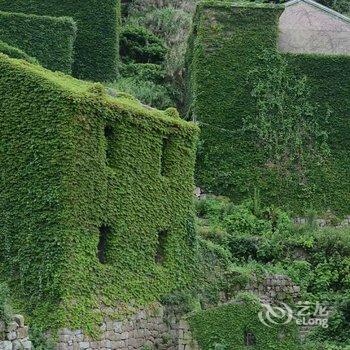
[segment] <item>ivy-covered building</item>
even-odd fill
[[[74,0],[0,0],[0,16],[1,20],[0,31],[0,40],[25,51],[29,55],[37,58],[40,63],[47,68],[73,74],[76,78],[95,81],[112,81],[116,79],[119,59],[119,34],[121,23],[120,0]]]
[[[240,5],[219,1],[204,1],[197,7],[187,60],[188,64],[188,114],[199,122],[201,129],[201,137],[197,165],[197,184],[206,191],[227,195],[237,202],[258,195],[264,204],[281,206],[297,214],[304,214],[311,210],[320,213],[330,210],[339,214],[350,214],[350,118],[350,58],[346,53],[349,47],[349,21],[346,17],[315,3],[311,0],[296,0],[284,5]]]
[[[0,223],[0,273],[9,283],[14,303],[34,320],[33,324],[41,326],[64,327],[93,330],[102,316],[96,312],[101,304],[108,305],[132,302],[134,306],[156,300],[161,296],[189,284],[192,277],[190,270],[195,240],[193,222],[193,180],[197,126],[179,119],[172,109],[162,112],[142,105],[130,96],[113,92],[107,93],[102,85],[84,82],[5,55],[0,55],[0,148],[1,170]]]

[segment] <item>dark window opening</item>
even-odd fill
[[[113,128],[109,126],[106,126],[104,130],[104,134],[106,142],[106,149],[105,147],[106,155],[106,161],[108,165],[110,163],[111,151],[111,146],[114,134],[113,132]]]
[[[165,261],[166,243],[167,245],[168,235],[168,231],[164,230],[158,232],[158,241],[155,259],[156,263],[161,264]]]
[[[108,240],[108,238],[111,232],[111,228],[105,225],[102,225],[99,230],[99,236],[98,251],[97,255],[100,262],[100,263],[104,264],[107,262],[106,255],[106,251]]]
[[[256,345],[256,340],[255,335],[251,332],[245,332],[245,346],[252,346]]]
[[[167,163],[166,165],[167,155],[170,143],[168,138],[163,138],[162,145],[161,157],[160,164],[160,172],[162,176],[166,176],[167,174]]]

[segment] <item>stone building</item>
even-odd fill
[[[195,147],[198,129],[194,124],[183,121],[172,108],[162,112],[143,105],[131,96],[107,90],[100,84],[88,83],[0,54],[0,106],[0,157],[1,161],[0,238],[0,268],[12,291],[29,309],[60,321],[60,326],[84,328],[87,322],[97,322],[95,315],[101,304],[115,304],[132,299],[135,304],[150,302],[182,286],[188,281],[193,251],[193,203]]]
[[[293,0],[285,3],[285,9],[280,18],[279,28],[280,32],[279,37],[279,48],[282,52],[299,53],[341,54],[350,54],[350,19],[339,13],[312,0]]]
[[[264,205],[276,205],[302,216],[311,206],[321,214],[329,210],[341,215],[348,215],[350,199],[349,162],[350,158],[349,121],[350,106],[348,97],[350,92],[350,23],[348,18],[309,0],[297,0],[283,5],[261,4],[245,4],[222,2],[203,2],[197,7],[188,55],[188,116],[199,122],[201,129],[201,147],[197,159],[197,183],[204,191],[227,196],[238,203],[253,196],[258,188]],[[310,153],[312,160],[301,164],[287,165],[277,159],[295,159],[299,157],[272,154],[269,150],[274,142],[259,135],[257,114],[262,110],[259,99],[274,100],[256,94],[261,85],[268,84],[273,70],[268,70],[273,66],[280,69],[274,60],[276,56],[287,65],[292,80],[298,81],[305,80],[306,102],[314,109],[314,122],[327,138],[327,146],[330,150],[327,162],[320,162]],[[293,106],[293,100],[283,102]],[[286,110],[293,110],[285,105]],[[289,152],[285,145],[284,151]]]

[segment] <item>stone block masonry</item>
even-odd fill
[[[194,338],[190,329],[190,327],[186,319],[184,318],[180,321],[179,325],[178,342],[178,350],[200,350],[200,348],[197,342]]]
[[[256,278],[255,278],[249,283],[245,286],[245,291],[250,292],[258,296],[263,303],[269,303],[273,304],[279,301],[285,301],[289,299],[295,301],[299,300],[300,296],[300,287],[294,283],[288,276],[280,275],[271,275],[260,281]]]
[[[12,321],[7,324],[1,320],[0,325],[0,350],[33,350],[32,344],[28,336],[28,326],[25,326],[23,316],[19,315],[14,315]]]
[[[178,350],[178,344],[179,325],[181,317],[175,308],[161,306],[160,303],[147,308],[141,308],[134,314],[125,318],[124,320],[116,320],[111,317],[105,317],[103,323],[100,328],[101,334],[99,339],[92,339],[79,330],[74,331],[66,329],[62,329],[59,333],[59,341],[55,350],[89,350],[93,349],[108,350],[144,350],[149,349]],[[118,309],[106,309],[106,314],[112,315],[120,313]]]
[[[331,10],[309,0],[300,0],[288,5],[280,18],[279,27],[279,48],[282,52],[301,53],[337,54],[350,55],[350,20],[339,14],[335,13]]]
[[[328,218],[316,218],[314,221],[315,225],[321,228],[330,227],[342,228],[350,226],[350,214],[343,219],[338,220],[335,216],[331,216]],[[296,217],[298,218],[294,218],[294,223],[297,225],[304,225],[310,222],[311,221],[307,218],[301,217]]]

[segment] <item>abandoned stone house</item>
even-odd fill
[[[61,325],[77,320],[76,328],[90,316],[81,314],[82,305],[89,303],[83,310],[93,313],[94,305],[104,302],[105,291],[115,303],[131,296],[136,291],[150,300],[181,286],[189,275],[190,258],[192,254],[193,180],[197,126],[184,121],[172,113],[159,111],[143,105],[130,96],[114,92],[112,97],[102,85],[85,82],[0,54],[0,106],[1,179],[2,183],[0,200],[1,224],[0,236],[1,268],[12,289],[16,286],[16,298],[25,300],[24,305],[37,311],[50,305],[50,312],[42,311],[46,316],[69,310]]]
[[[200,123],[202,144],[201,151],[197,159],[197,183],[203,190],[229,196],[233,200],[239,202],[254,195],[254,191],[258,188],[265,205],[277,205],[300,215],[311,207],[321,213],[329,209],[342,215],[348,215],[350,204],[350,186],[349,177],[350,141],[348,135],[350,106],[348,97],[350,93],[350,19],[311,0],[294,0],[278,6],[265,4],[242,5],[237,3],[205,2],[198,7],[189,48],[188,73],[188,113]],[[264,68],[269,69],[263,57],[264,53],[271,57],[277,53],[286,64],[291,75],[297,79],[306,79],[305,87],[309,92],[308,103],[318,110],[315,116],[317,124],[327,137],[327,144],[332,155],[325,167],[307,164],[308,181],[300,180],[298,170],[285,171],[292,176],[285,176],[278,172],[279,166],[269,166],[272,156],[259,144],[257,132],[250,133],[245,129],[246,121],[257,115],[258,101],[252,94],[259,79],[251,79],[252,75],[262,71],[260,65],[265,64]],[[331,118],[326,118],[331,112]]]

